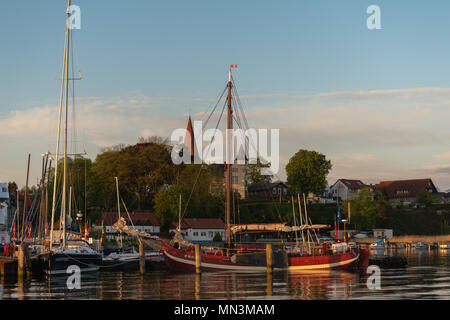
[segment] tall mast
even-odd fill
[[[231,139],[230,134],[231,136],[232,122],[232,105],[231,101],[232,97],[231,91],[232,87],[231,76],[231,66],[229,72],[228,91],[228,95],[227,102],[228,100],[227,125],[227,161],[226,165],[227,171],[227,180],[226,178],[227,186],[227,192],[226,215],[226,234],[228,249],[231,245],[230,220],[231,196],[231,159],[230,159],[232,147],[231,144]]]
[[[121,219],[120,208],[120,202],[119,197],[120,199],[119,192],[118,181],[118,177],[115,177],[116,183],[117,202],[118,208],[118,217],[119,221]],[[120,243],[120,247],[121,249],[123,245],[122,240],[122,230],[119,230],[120,234],[119,237]]]
[[[70,34],[69,21],[70,17],[70,13],[69,9],[71,4],[71,0],[68,0],[67,18],[66,29],[66,40],[65,47],[67,48],[66,52],[65,79],[65,109],[64,132],[64,157],[63,164],[64,168],[63,175],[63,180],[62,203],[62,209],[61,213],[62,217],[62,226],[63,230],[62,237],[62,247],[65,248],[66,246],[66,196],[67,174],[67,138],[68,108],[68,91],[69,69],[69,48],[70,40],[69,42]]]
[[[58,127],[56,148],[55,161],[54,176],[54,180],[52,200],[52,210],[50,230],[50,250],[52,249],[53,241],[53,237],[54,219],[56,207],[56,194],[57,178],[59,157],[60,135],[61,125],[62,107],[64,94],[64,90],[66,67],[68,63],[68,48],[69,18],[70,12],[67,13],[66,23],[65,44],[64,51],[63,64],[61,80],[61,84],[60,99],[58,119]],[[70,1],[68,0],[68,11],[69,11]]]

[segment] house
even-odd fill
[[[160,224],[156,216],[152,213],[138,213],[132,212],[130,213],[131,223],[127,213],[126,213],[121,213],[121,217],[122,217],[127,221],[127,226],[132,227],[133,225],[137,229],[148,233],[155,234],[160,233]],[[99,220],[97,222],[97,227],[103,224],[106,233],[116,233],[119,231],[113,228],[113,226],[118,220],[118,212],[101,212]]]
[[[372,229],[374,238],[385,239],[383,238],[390,239],[393,237],[393,230],[391,229]]]
[[[280,197],[280,196],[284,197],[288,195],[288,187],[287,183],[280,181],[264,184],[253,184],[248,187],[248,192],[249,198],[272,199],[276,199]]]
[[[330,188],[330,194],[333,199],[347,200],[351,200],[355,199],[360,191],[364,188],[368,188],[369,186],[365,184],[360,180],[342,179],[338,179]]]
[[[393,204],[406,204],[415,203],[417,194],[421,191],[427,191],[434,194],[438,194],[438,191],[430,177],[425,179],[400,180],[388,181],[382,181],[375,186],[376,190],[384,196]]]
[[[226,239],[226,226],[224,222],[220,219],[216,218],[184,218],[181,222],[181,233],[183,236],[185,238],[192,241],[213,241],[214,236],[218,233],[221,237],[224,242]],[[169,231],[171,233],[175,233],[178,226],[178,222],[174,222],[171,227]]]

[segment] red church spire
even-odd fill
[[[187,127],[186,131],[187,131],[184,142],[184,144],[189,150],[191,158],[191,163],[194,163],[195,148],[194,141],[194,132],[192,124],[191,117],[189,116]]]

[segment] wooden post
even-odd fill
[[[19,277],[23,276],[24,272],[25,259],[24,258],[24,252],[22,244],[18,246],[18,275]]]
[[[266,258],[267,272],[270,273],[271,273],[273,269],[272,256],[272,244],[270,243],[266,243]]]
[[[18,273],[19,277],[25,276],[31,271],[31,267],[30,254],[27,245],[23,243],[19,245],[18,250]]]
[[[273,283],[272,277],[272,273],[270,272],[268,272],[267,275],[266,292],[267,296],[272,296],[272,281]]]
[[[198,275],[201,271],[201,255],[200,244],[196,244],[194,245],[195,249],[195,266],[196,272]]]
[[[139,247],[139,254],[140,260],[139,258],[140,264],[140,273],[143,274],[145,273],[145,254],[143,244],[144,243],[140,242]]]

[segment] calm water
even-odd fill
[[[66,286],[66,277],[35,279],[19,283],[15,280],[0,279],[0,299],[333,299],[450,299],[450,250],[436,250],[429,252],[425,250],[406,253],[400,251],[392,254],[406,256],[408,260],[408,267],[400,269],[381,269],[381,290],[368,290],[366,284],[367,276],[343,271],[325,271],[294,273],[275,272],[270,280],[266,274],[210,273],[194,274],[174,274],[164,271],[148,271],[143,277],[137,272],[101,272],[87,276],[82,276],[81,290],[69,290]]]

